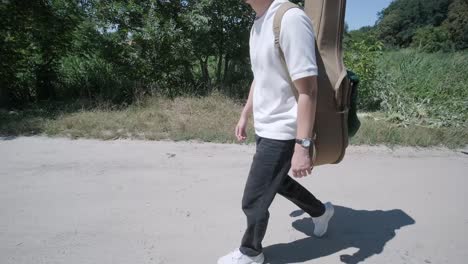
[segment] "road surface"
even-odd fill
[[[254,151],[254,145],[229,145],[189,142],[177,143],[122,140],[108,141],[37,137],[0,138],[0,264],[39,264],[43,263],[90,264],[160,264],[215,263],[218,257],[237,247],[246,224],[240,204],[243,187]],[[435,263],[465,264],[468,260],[468,156],[459,152],[442,149],[425,149],[355,146],[350,148],[342,164],[315,168],[313,176],[299,180],[322,201],[330,201],[335,204],[335,215],[330,224],[329,233],[322,239],[311,237],[313,226],[310,218],[285,199],[277,195],[270,211],[270,222],[264,245],[268,263],[319,263],[323,264],[346,263]]]

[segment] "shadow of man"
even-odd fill
[[[330,221],[327,235],[320,239],[313,237],[313,231],[314,225],[311,217],[296,220],[292,224],[294,228],[310,237],[302,239],[286,244],[278,244],[269,246],[264,249],[264,253],[268,259],[267,263],[273,264],[300,263],[336,253],[351,247],[360,249],[352,255],[341,255],[340,259],[343,263],[352,264],[361,262],[371,256],[382,252],[386,243],[395,237],[395,231],[405,226],[415,224],[415,220],[401,210],[377,211],[356,210],[349,208],[339,206],[335,206],[335,215]],[[298,217],[304,213],[302,210],[291,212],[291,217]]]

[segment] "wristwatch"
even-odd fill
[[[305,138],[303,139],[296,139],[295,141],[296,143],[301,145],[303,147],[309,149],[312,145],[313,147],[313,142],[311,138]]]

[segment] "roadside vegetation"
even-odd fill
[[[0,14],[3,18],[0,23],[0,66],[0,135],[44,135],[109,139],[120,138],[190,140],[221,142],[233,142],[233,130],[246,97],[252,76],[250,71],[248,45],[249,28],[253,18],[251,11],[236,0],[170,1],[98,1],[92,0],[71,2],[62,0],[28,2],[6,0],[0,2]],[[396,0],[380,13],[376,26],[345,32],[345,65],[360,76],[358,112],[367,114],[361,117],[363,125],[351,143],[356,144],[377,144],[460,147],[468,144],[468,27],[468,3],[464,0]]]
[[[131,139],[154,140],[192,140],[208,142],[229,143],[235,143],[234,128],[243,104],[219,93],[203,97],[179,97],[175,99],[165,98],[148,98],[126,107],[116,108],[115,106],[102,104],[98,106],[83,102],[78,102],[74,105],[37,106],[21,111],[0,111],[0,134],[4,136],[35,135],[60,136],[72,138],[95,138],[107,140],[127,138]],[[427,127],[416,125],[403,126],[399,123],[391,122],[383,113],[368,113],[361,116],[362,126],[357,135],[352,139],[351,144],[361,144],[374,145],[378,144],[418,146],[422,147],[437,146],[445,146],[451,148],[462,147],[468,143],[468,130],[464,127]],[[251,123],[248,130],[248,143],[252,143],[254,138],[254,131]]]

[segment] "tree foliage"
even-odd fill
[[[379,19],[375,30],[380,40],[390,46],[403,48],[413,46],[429,52],[454,49],[459,50],[466,49],[468,45],[468,0],[395,0],[389,6],[379,13]]]
[[[120,102],[133,100],[137,96],[145,94],[164,94],[172,97],[185,93],[203,95],[215,88],[226,89],[249,78],[251,73],[248,64],[248,41],[252,12],[242,1],[232,0],[167,1],[163,0],[73,0],[44,0],[24,1],[2,0],[0,4],[1,25],[0,34],[1,73],[0,105],[12,105],[43,100],[85,97]]]
[[[449,33],[449,37],[455,46],[456,49],[461,50],[468,48],[468,0],[454,0],[450,7],[447,19],[444,22],[444,26]]]
[[[248,37],[253,18],[252,10],[241,0],[56,0],[0,0],[0,106],[19,106],[44,100],[57,100],[85,98],[110,101],[118,103],[131,102],[142,96],[158,94],[173,97],[181,95],[204,95],[216,89],[234,97],[246,97],[252,76],[249,61]],[[374,103],[369,85],[375,76],[374,59],[382,47],[381,42],[398,47],[414,47],[427,51],[466,49],[468,45],[468,0],[395,0],[389,7],[381,12],[377,26],[349,32],[345,41],[347,66],[361,74],[364,104],[371,109]],[[291,0],[303,6],[303,0]]]
[[[29,100],[33,97],[39,99],[55,98],[60,58],[69,52],[74,37],[73,33],[81,15],[76,4],[71,4],[67,1],[49,0],[39,0],[35,1],[3,1],[0,5],[0,16],[2,16],[0,34],[0,52],[1,56],[0,89],[1,101],[6,102],[13,98],[20,101]]]

